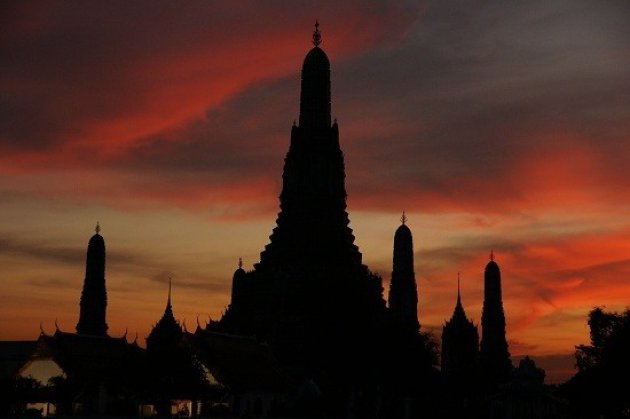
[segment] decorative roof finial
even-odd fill
[[[60,330],[58,323],[58,319],[56,317],[55,320],[55,328],[58,333]]]
[[[171,297],[172,283],[172,279],[173,278],[169,277],[169,288],[168,292],[167,307],[169,307],[172,305],[171,302]]]
[[[457,288],[457,292],[458,300],[459,302],[461,298],[460,289],[460,272],[458,272],[458,277]]]
[[[101,230],[100,223],[97,221],[95,229],[96,234],[99,234]]]
[[[494,254],[493,250],[491,250],[490,255],[490,260],[493,261],[494,261]]]
[[[239,257],[238,266],[239,269],[242,269],[243,265],[242,259],[243,258]]]
[[[406,224],[407,220],[407,217],[404,211],[403,212],[400,220],[403,225]]]
[[[319,31],[319,24],[317,19],[314,26],[315,28],[315,30],[313,34],[313,41],[312,41],[315,47],[318,47],[321,43],[321,35]]]
[[[44,322],[40,321],[40,335],[43,335],[41,336],[45,335],[45,333],[43,327],[43,323]]]

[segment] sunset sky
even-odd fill
[[[630,1],[451,1],[407,2],[359,0],[339,2],[282,1],[8,2],[0,6],[0,264],[3,274],[0,297],[0,339],[37,339],[40,323],[51,334],[57,321],[62,330],[73,331],[77,321],[87,242],[99,220],[107,248],[108,323],[111,335],[145,338],[164,310],[169,275],[173,278],[174,315],[194,330],[197,320],[218,319],[229,301],[232,274],[241,256],[247,269],[256,263],[275,223],[283,162],[293,121],[298,118],[300,71],[316,18],[321,22],[322,46],[332,60],[332,115],[338,119],[345,159],[350,220],[366,265],[383,276],[386,294],[389,287],[393,235],[404,209],[414,235],[416,276],[419,290],[419,316],[423,329],[439,331],[455,306],[457,273],[461,272],[463,301],[467,314],[478,322],[481,316],[484,267],[493,248],[501,271],[511,355],[533,354],[554,381],[571,374],[574,345],[588,342],[587,313],[594,305],[622,311],[630,301]]]

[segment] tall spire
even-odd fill
[[[403,212],[401,219],[401,224],[395,233],[394,238],[393,267],[388,302],[389,300],[389,307],[394,317],[407,328],[416,332],[419,330],[419,323],[417,317],[417,306],[418,302],[417,287],[414,270],[413,241],[411,230],[406,225],[406,217]]]
[[[451,320],[456,319],[459,321],[466,320],[468,321],[463,306],[461,297],[460,284],[461,279],[458,271],[457,278],[457,297],[456,304]]]
[[[89,335],[106,336],[108,328],[106,321],[106,315],[107,297],[105,281],[105,243],[103,238],[100,234],[100,226],[98,222],[95,229],[95,233],[89,240],[86,259],[86,270],[80,304],[80,311],[79,320],[76,327],[77,333]]]
[[[299,124],[291,129],[291,144],[285,160],[282,191],[280,197],[281,211],[277,220],[277,226],[270,237],[271,242],[261,254],[260,267],[280,264],[284,267],[328,264],[344,269],[350,267],[360,269],[362,257],[355,244],[346,209],[346,199],[344,158],[339,143],[338,125],[331,126],[330,63],[324,51],[315,45],[306,55],[302,68]],[[316,22],[314,39],[319,39],[319,23]]]
[[[506,338],[506,323],[502,299],[501,282],[501,273],[498,265],[494,259],[494,253],[490,252],[491,259],[486,266],[484,274],[484,298],[482,316],[482,336],[480,348],[480,358],[482,373],[486,384],[492,387],[508,380],[512,366]]]

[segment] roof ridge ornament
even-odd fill
[[[320,25],[317,19],[314,25],[315,29],[313,33],[313,39],[312,41],[315,47],[318,47],[321,43],[321,34],[319,30],[319,27]]]
[[[405,213],[405,211],[403,211],[400,220],[403,225],[405,225],[408,219]]]

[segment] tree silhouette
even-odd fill
[[[42,393],[43,387],[35,378],[29,377],[16,376],[11,378],[3,378],[0,382],[0,416],[6,416],[12,415],[21,416],[39,416],[38,412],[26,409],[27,403],[33,399],[39,397]]]
[[[571,401],[574,408],[576,417],[585,418],[611,418],[630,417],[630,383],[628,379],[630,375],[630,308],[623,313],[607,312],[598,306],[589,313],[589,323],[591,341],[590,345],[576,345],[576,362],[579,372],[564,386],[564,390]]]

